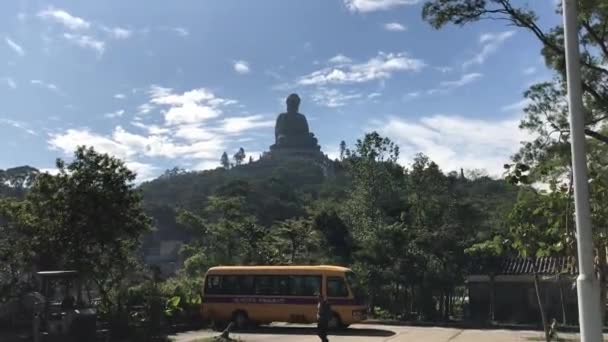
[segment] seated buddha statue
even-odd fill
[[[317,144],[317,140],[314,136],[314,134],[310,132],[306,117],[303,114],[299,113],[300,97],[296,94],[291,94],[286,98],[287,112],[281,114],[277,117],[275,128],[275,144],[270,148],[273,149],[290,148],[299,149],[310,149],[319,150],[320,148]]]

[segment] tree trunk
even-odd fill
[[[598,274],[600,289],[600,295],[601,315],[601,319],[602,325],[605,320],[606,304],[607,300],[606,281],[607,262],[606,257],[606,246],[601,243],[598,249],[598,261],[599,265],[598,270],[599,270]]]
[[[444,292],[445,291],[441,290],[440,295],[439,312],[439,318],[440,316],[442,320],[443,319],[445,310]]]
[[[567,317],[565,305],[565,300],[564,296],[563,285],[561,279],[561,274],[558,274],[558,280],[557,278],[560,295],[560,300],[562,315],[562,323],[563,325],[567,325]]]
[[[489,291],[490,299],[490,321],[493,322],[495,321],[495,279],[494,274],[490,274],[490,287]]]
[[[534,263],[534,283],[537,300],[538,307],[541,315],[541,319],[544,333],[546,342],[551,342],[550,339],[549,329],[541,297],[540,291],[539,276],[537,271],[536,270],[536,266]]]

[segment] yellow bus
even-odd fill
[[[367,309],[362,298],[354,293],[354,273],[348,268],[336,266],[322,266],[220,266],[209,269],[205,276],[202,305],[202,313],[203,317],[217,323],[234,322],[237,328],[244,328],[250,325],[277,322],[302,323],[315,323],[319,293],[326,297],[333,312],[328,326],[333,329],[343,328],[366,318]]]

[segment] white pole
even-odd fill
[[[602,342],[602,327],[600,309],[599,285],[594,270],[592,231],[590,216],[588,182],[586,156],[583,109],[581,85],[577,13],[577,0],[563,0],[563,14],[566,58],[568,95],[571,136],[571,145],[576,219],[579,274],[577,278],[577,285],[579,316],[579,321],[581,342]]]

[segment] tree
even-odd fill
[[[343,139],[340,143],[339,150],[340,155],[339,156],[340,160],[343,160],[345,156],[346,150],[346,144],[344,140]]]
[[[463,25],[485,19],[504,20],[517,27],[523,28],[533,34],[542,43],[542,52],[547,66],[555,71],[556,76],[553,82],[547,82],[534,85],[524,94],[532,103],[526,109],[527,116],[522,122],[522,127],[539,132],[540,136],[525,148],[530,152],[560,143],[569,136],[569,128],[567,116],[565,57],[563,26],[559,25],[544,32],[538,22],[538,16],[530,9],[516,6],[509,0],[432,0],[425,3],[422,14],[424,19],[437,29],[449,23]],[[608,135],[605,131],[606,123],[608,119],[608,93],[606,89],[608,81],[608,70],[601,65],[608,60],[608,30],[604,30],[608,22],[608,4],[602,0],[579,0],[579,19],[581,52],[582,81],[583,95],[586,118],[586,136],[608,145]],[[558,14],[562,11],[560,2],[557,6]]]
[[[38,269],[74,269],[93,281],[100,293],[103,304],[107,309],[112,309],[117,303],[113,301],[126,278],[136,268],[135,253],[139,247],[142,234],[150,230],[150,219],[145,215],[140,194],[135,188],[134,182],[136,175],[126,167],[123,162],[106,154],[97,153],[93,148],[79,147],[74,154],[74,160],[68,164],[58,158],[56,165],[58,170],[58,175],[41,174],[26,198],[27,217],[30,221],[21,224],[28,229],[24,233],[31,237],[30,248],[35,254],[32,261]]]
[[[220,160],[221,166],[226,170],[230,168],[230,164],[228,156],[226,152],[223,152],[223,153]]]
[[[244,149],[241,147],[234,155],[233,157],[237,166],[242,164],[242,163],[246,156],[245,153]]]
[[[251,156],[249,156],[249,164],[253,163],[253,157]]]
[[[318,237],[310,220],[299,218],[285,220],[279,223],[277,228],[276,233],[279,238],[279,245],[282,252],[282,258],[289,263],[310,262],[312,258],[312,254],[318,247]]]

